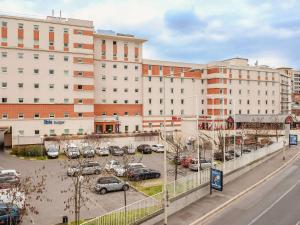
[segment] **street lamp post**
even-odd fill
[[[182,72],[179,73],[175,73],[163,75],[163,96],[164,94],[163,102],[164,100],[163,109],[164,107],[163,114],[163,119],[164,131],[163,129],[164,137],[163,139],[164,143],[164,175],[163,194],[163,198],[164,204],[163,202],[164,212],[164,225],[167,225],[168,221],[168,213],[167,209],[168,205],[168,199],[167,180],[167,150],[166,145],[167,147],[166,134],[166,78],[172,76],[173,76],[176,74],[181,74]],[[183,71],[184,72],[193,72],[198,70],[196,69],[189,69],[191,70]],[[197,132],[198,130],[198,116],[197,118]],[[200,173],[200,169],[198,172]],[[199,165],[198,170],[200,167]],[[198,162],[200,160],[199,158]]]

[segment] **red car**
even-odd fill
[[[191,162],[193,158],[191,156],[188,156],[184,157],[181,161],[181,165],[186,168],[188,168],[190,163]]]

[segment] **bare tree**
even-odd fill
[[[15,224],[14,213],[18,212],[19,217],[18,220],[23,221],[24,217],[30,213],[35,215],[39,214],[38,206],[37,208],[36,204],[37,202],[46,201],[51,201],[44,196],[45,190],[45,183],[47,175],[43,175],[43,171],[46,167],[42,167],[34,172],[31,176],[21,176],[20,178],[14,177],[13,182],[10,182],[4,189],[0,190],[0,202],[6,206],[7,213],[9,220],[9,225]]]

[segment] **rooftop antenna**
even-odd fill
[[[62,14],[60,9],[60,20],[61,18],[61,14]]]
[[[54,17],[54,9],[52,9],[52,17]]]
[[[255,65],[256,66],[258,66],[258,60],[256,60]]]

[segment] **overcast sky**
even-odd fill
[[[144,47],[144,58],[200,63],[231,58],[236,56],[249,58],[251,63],[258,60],[259,64],[264,64],[272,66],[289,66],[300,69],[300,1],[293,0],[163,0],[55,0],[0,0],[0,12],[45,16],[51,14],[51,9],[55,10],[57,17],[61,8],[63,17],[69,17],[93,20],[95,29],[110,29],[117,32],[134,34],[139,37],[148,39]]]

